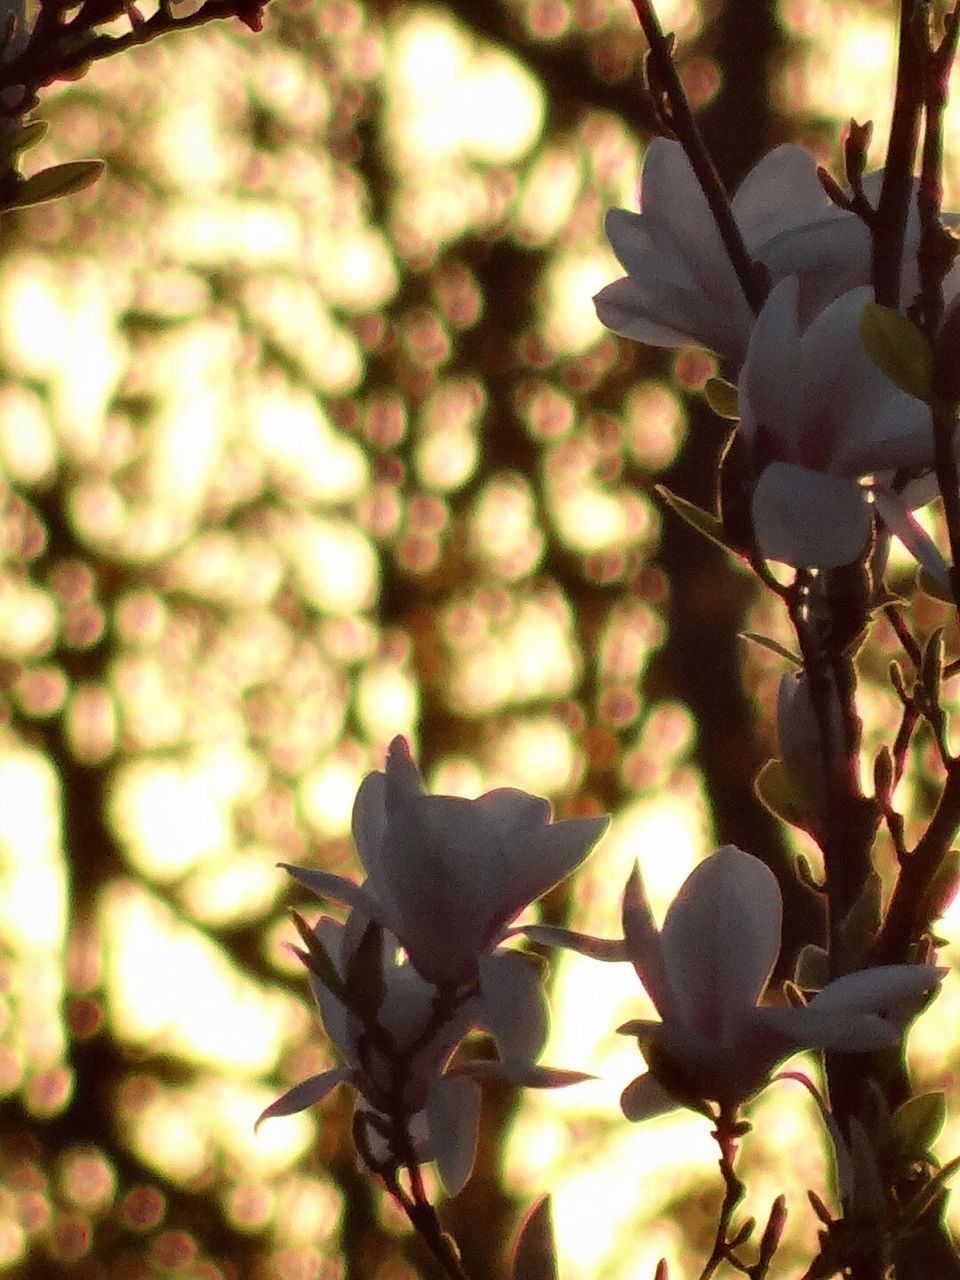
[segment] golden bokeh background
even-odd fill
[[[715,841],[733,841],[771,859],[789,892],[784,968],[811,926],[810,903],[788,883],[793,841],[753,801],[751,777],[773,748],[768,712],[780,669],[772,655],[736,639],[744,628],[785,636],[777,611],[712,549],[662,513],[650,491],[657,478],[704,502],[721,438],[698,393],[716,365],[700,352],[648,353],[601,330],[590,296],[619,272],[601,233],[607,207],[632,204],[651,120],[640,91],[641,41],[628,0],[475,0],[448,6],[381,0],[273,0],[262,35],[225,25],[177,36],[47,90],[41,113],[52,125],[31,166],[99,154],[109,168],[91,192],[4,219],[0,270],[0,1275],[398,1280],[433,1274],[395,1212],[356,1170],[343,1089],[313,1112],[252,1128],[258,1112],[284,1088],[332,1063],[288,943],[290,890],[276,862],[298,860],[356,873],[348,825],[355,789],[396,732],[410,735],[432,788],[465,795],[508,784],[550,796],[559,814],[612,811],[614,826],[585,871],[544,905],[545,918],[613,934],[627,869],[637,857],[659,910]],[[546,1061],[597,1073],[597,1082],[543,1096],[487,1088],[476,1176],[445,1212],[477,1277],[506,1276],[504,1253],[524,1205],[553,1188],[563,1280],[647,1280],[662,1254],[682,1277],[708,1237],[717,1189],[707,1124],[689,1116],[629,1127],[618,1112],[619,1092],[641,1064],[612,1028],[649,1007],[632,971],[571,957],[553,963],[556,1024]],[[888,119],[893,38],[889,4],[819,0],[663,0],[685,83],[731,184],[773,143],[798,138],[835,167],[844,117]],[[807,1097],[783,1084],[755,1103],[749,1209],[760,1217],[784,1186],[792,1197],[782,1274],[794,1272],[816,1229],[803,1188],[823,1185],[824,1151]],[[949,1083],[948,1018],[930,1014],[914,1036],[915,1062],[930,1086]],[[885,731],[883,694],[866,698],[871,743]],[[870,670],[879,681],[894,646],[879,629]],[[916,812],[929,801],[918,756]]]

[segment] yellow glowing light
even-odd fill
[[[558,255],[547,268],[543,281],[543,302],[542,307],[544,335],[549,345],[559,353],[574,355],[585,351],[602,337],[605,332],[590,300],[600,289],[623,274],[612,255],[606,248],[598,246],[590,251],[570,251]]]
[[[419,715],[419,698],[416,678],[410,670],[390,662],[372,662],[365,667],[358,682],[356,698],[356,708],[359,719],[365,731],[373,741],[385,742],[398,733],[409,735],[414,729]]]
[[[546,146],[528,171],[519,204],[517,217],[519,233],[532,244],[543,244],[563,230],[570,218],[574,203],[580,193],[584,176],[583,160],[577,150],[569,145]]]
[[[55,638],[59,619],[55,603],[47,593],[37,588],[8,579],[0,585],[0,652],[9,658],[22,659],[41,656],[48,652]]]
[[[276,868],[277,852],[268,848],[233,851],[223,860],[198,866],[180,888],[180,898],[189,913],[197,922],[216,927],[227,927],[262,917],[278,898],[285,884]]]
[[[878,138],[885,138],[892,104],[892,89],[895,58],[896,26],[888,13],[868,4],[849,4],[839,7],[826,0],[788,0],[781,6],[786,25],[803,36],[802,51],[787,59],[775,94],[786,111],[814,113],[838,120],[874,120]]]
[[[116,882],[105,892],[101,904],[102,930],[107,943],[105,982],[109,1014],[116,1031],[125,1041],[148,1045],[154,1051],[240,1073],[260,1075],[270,1070],[290,1037],[302,1029],[305,1012],[293,998],[278,990],[267,991],[237,970],[218,946],[178,919],[161,900],[131,882]]]
[[[498,735],[495,755],[490,772],[490,786],[512,786],[540,795],[567,794],[575,787],[582,769],[582,760],[569,727],[553,716],[524,717],[504,727]]]
[[[531,487],[525,479],[517,474],[492,478],[484,487],[474,504],[470,521],[470,539],[473,553],[505,580],[514,580],[527,575],[536,567],[544,552],[544,536],[536,522],[536,512]]]
[[[293,522],[289,531],[288,546],[293,559],[300,588],[309,602],[326,613],[344,615],[362,611],[371,607],[376,600],[379,584],[379,560],[370,541],[360,529],[345,520],[312,518],[305,517]]]
[[[681,400],[662,382],[651,381],[642,383],[631,390],[627,398],[624,415],[627,426],[630,449],[644,467],[656,472],[671,465],[682,439],[686,424],[686,414]]]
[[[175,879],[210,855],[215,855],[232,846],[232,806],[257,785],[262,767],[253,756],[226,746],[197,756],[193,761],[183,764],[137,761],[125,765],[118,773],[111,798],[111,813],[132,865],[159,883]]]
[[[493,628],[494,617],[481,602],[477,602],[469,635],[461,633],[463,610],[455,609],[447,615],[447,630],[456,660],[449,673],[449,698],[451,705],[470,715],[482,715],[514,702],[523,702],[542,697],[559,697],[569,692],[579,676],[581,656],[571,630],[569,610],[559,598],[544,592],[524,600]]]
[[[365,455],[358,445],[333,429],[316,398],[292,388],[277,387],[255,387],[246,406],[250,431],[276,484],[289,496],[305,502],[329,505],[350,501],[359,496],[369,483],[369,468]]]
[[[514,57],[473,40],[456,20],[426,8],[412,8],[396,26],[387,63],[387,88],[393,100],[388,126],[395,130],[398,155],[409,158],[405,164],[418,167],[465,154],[482,164],[505,164],[519,159],[532,148],[542,129],[544,113],[543,91],[539,83]]]
[[[24,948],[55,949],[62,945],[66,925],[67,885],[60,854],[59,791],[55,773],[41,755],[25,752],[0,754],[0,936],[17,951]]]
[[[364,367],[362,355],[355,337],[334,319],[316,284],[299,273],[282,272],[272,276],[262,272],[245,282],[241,291],[243,301],[257,327],[286,351],[295,362],[306,370],[318,389],[331,395],[341,395],[352,391],[360,380]]]
[[[304,777],[299,793],[304,816],[314,830],[326,837],[342,836],[349,832],[354,799],[366,769],[364,761],[358,752],[340,751],[321,762]]]
[[[42,483],[52,478],[57,463],[57,449],[47,410],[39,397],[22,387],[7,384],[0,388],[0,454],[4,467],[14,481],[29,486]]]
[[[391,248],[381,232],[369,227],[357,227],[350,229],[339,229],[329,237],[323,249],[318,245],[314,248],[314,260],[319,286],[329,304],[351,312],[371,312],[384,305],[395,293],[398,286],[398,273]]]

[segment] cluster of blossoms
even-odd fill
[[[550,822],[548,802],[517,790],[494,790],[475,800],[427,795],[403,738],[391,743],[385,771],[368,774],[358,793],[353,814],[354,841],[367,878],[361,886],[327,871],[287,866],[296,883],[351,909],[345,924],[323,917],[306,941],[303,957],[323,1024],[343,1063],[296,1086],[267,1108],[261,1119],[291,1114],[320,1101],[339,1082],[357,1090],[356,1131],[364,1160],[377,1172],[434,1160],[450,1194],[463,1187],[473,1163],[479,1101],[476,1079],[495,1076],[532,1087],[550,1087],[585,1080],[584,1073],[537,1065],[549,1027],[543,994],[532,958],[502,945],[522,935],[537,942],[568,947],[601,960],[631,962],[662,1020],[629,1022],[619,1030],[637,1038],[649,1069],[625,1089],[620,1103],[628,1119],[640,1120],[684,1104],[710,1113],[709,1102],[733,1110],[768,1082],[775,1065],[805,1047],[865,1053],[897,1043],[906,1016],[942,976],[930,965],[891,965],[858,972],[832,981],[800,1007],[775,1006],[764,999],[780,946],[782,900],[776,880],[766,864],[730,845],[716,850],[689,875],[658,930],[636,869],[623,892],[622,938],[598,939],[553,926],[510,926],[517,915],[581,863],[604,832],[606,819],[587,818]],[[500,1060],[462,1058],[457,1051],[470,1031],[486,1031],[495,1043]]]
[[[595,301],[601,321],[617,333],[655,346],[701,345],[716,353],[737,382],[740,441],[747,446],[754,476],[750,505],[754,539],[763,557],[798,567],[826,569],[849,564],[864,555],[875,516],[942,582],[947,577],[944,562],[910,513],[933,498],[934,435],[929,406],[895,385],[870,357],[860,336],[865,309],[873,297],[871,232],[861,213],[837,203],[827,194],[811,155],[795,145],[778,146],[753,169],[732,199],[732,212],[748,252],[771,286],[762,310],[754,317],[689,159],[678,141],[655,139],[647,150],[642,174],[640,214],[614,208],[607,216],[607,234],[627,276],[602,289]],[[914,300],[920,288],[917,257],[922,235],[915,200],[906,226],[900,294],[904,307]],[[865,175],[858,195],[870,204],[879,196],[883,172]],[[960,292],[960,267],[954,266],[942,280],[947,307]]]

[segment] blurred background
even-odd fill
[[[782,618],[739,571],[657,505],[655,480],[708,505],[723,432],[699,394],[716,363],[702,352],[649,353],[600,329],[590,296],[620,273],[601,233],[607,207],[631,206],[652,121],[641,92],[642,41],[628,0],[464,0],[448,6],[377,0],[273,0],[262,35],[225,25],[178,36],[48,90],[39,113],[52,127],[26,167],[98,155],[108,173],[89,193],[4,218],[0,238],[0,1273],[15,1276],[410,1280],[435,1274],[395,1211],[355,1168],[346,1089],[312,1112],[252,1128],[259,1111],[292,1083],[333,1064],[288,942],[290,904],[315,914],[274,865],[291,859],[357,874],[348,825],[356,787],[396,732],[410,736],[431,788],[469,796],[505,784],[550,796],[559,816],[611,811],[615,823],[583,872],[543,904],[543,917],[614,935],[623,880],[637,857],[659,910],[715,842],[734,842],[770,861],[782,878],[788,905],[782,971],[818,923],[789,872],[801,839],[785,835],[752,798],[752,776],[774,748],[767,709],[784,664],[737,635],[748,629],[787,639]],[[487,1087],[475,1177],[444,1213],[477,1280],[506,1276],[506,1251],[525,1206],[553,1189],[563,1280],[647,1280],[662,1255],[682,1277],[708,1252],[718,1188],[707,1123],[688,1116],[632,1127],[619,1115],[618,1094],[642,1064],[614,1027],[651,1009],[631,969],[571,957],[552,964],[556,1027],[545,1061],[598,1074],[597,1082],[545,1096]],[[881,164],[892,77],[893,6],[874,0],[662,0],[684,82],[730,186],[776,142],[800,140],[838,173],[839,131],[848,116],[876,119],[875,164]],[[823,1188],[824,1152],[806,1095],[784,1083],[755,1103],[749,1210],[763,1220],[774,1194],[787,1188],[792,1212],[779,1271],[793,1275],[816,1233],[803,1188]],[[951,983],[911,1042],[916,1067],[929,1087],[948,1085],[957,1008]],[[878,626],[865,664],[867,741],[879,740],[892,639]],[[905,794],[916,819],[930,800],[923,743]],[[942,620],[927,600],[912,611],[921,632]]]

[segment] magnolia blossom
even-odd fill
[[[795,275],[780,282],[770,294],[753,328],[739,384],[740,433],[752,450],[759,476],[752,496],[752,527],[763,555],[798,567],[829,568],[851,563],[862,554],[870,534],[874,510],[934,573],[942,567],[932,545],[912,519],[909,508],[931,499],[930,485],[913,483],[900,493],[893,485],[897,474],[921,475],[933,462],[933,433],[929,407],[897,388],[869,357],[859,334],[863,312],[872,295],[869,288],[852,289],[828,305],[806,326],[801,318],[801,281]]]
[[[496,789],[474,800],[426,794],[405,740],[399,737],[390,744],[385,771],[368,774],[358,791],[353,814],[353,836],[367,878],[361,887],[336,874],[292,866],[286,868],[297,881],[322,896],[356,908],[395,934],[422,977],[437,983],[485,982],[496,968],[494,950],[507,935],[507,926],[523,909],[554,886],[582,862],[606,828],[606,817],[550,822],[549,802],[515,789]]]
[[[896,965],[864,970],[832,981],[803,1008],[774,1008],[762,1003],[780,947],[782,900],[775,876],[763,862],[733,846],[723,846],[694,869],[668,909],[661,931],[656,926],[636,869],[628,882],[623,901],[623,926],[630,957],[662,1021],[636,1020],[620,1029],[637,1036],[651,1069],[626,1088],[621,1103],[628,1118],[638,1120],[695,1098],[734,1107],[760,1089],[778,1062],[806,1047],[865,1053],[895,1044],[902,1031],[894,1015],[899,1007],[935,987],[941,972],[927,965]]]
[[[710,348],[738,368],[744,356],[754,320],[698,180],[680,143],[657,137],[647,148],[641,177],[640,214],[617,208],[607,213],[606,234],[627,276],[602,289],[594,300],[601,323],[616,332],[649,345],[669,347],[692,343]],[[832,297],[870,280],[871,250],[868,228],[859,218],[833,204],[819,181],[813,158],[799,146],[784,144],[763,157],[745,179],[731,201],[732,211],[750,257],[765,266],[775,282],[790,273],[801,276],[804,315],[811,319]],[[870,175],[870,189],[878,185],[879,175]],[[919,222],[916,227],[910,238],[919,242]]]
[[[464,1036],[473,1028],[489,1029],[486,1012],[475,997],[445,1001],[441,993],[407,962],[397,962],[395,938],[382,934],[371,990],[357,992],[351,1002],[330,990],[318,973],[310,969],[310,982],[321,1020],[343,1063],[312,1077],[286,1092],[263,1112],[258,1121],[295,1113],[320,1102],[337,1084],[348,1083],[358,1091],[357,1113],[363,1123],[364,1155],[373,1162],[391,1165],[435,1160],[447,1191],[455,1195],[466,1182],[473,1164],[480,1099],[475,1078],[497,1076],[531,1087],[554,1087],[587,1079],[582,1073],[486,1060],[447,1065]],[[324,917],[315,930],[342,984],[348,981],[349,967],[370,922],[355,911],[344,925]],[[545,1027],[531,1030],[539,1041],[545,1040]]]

